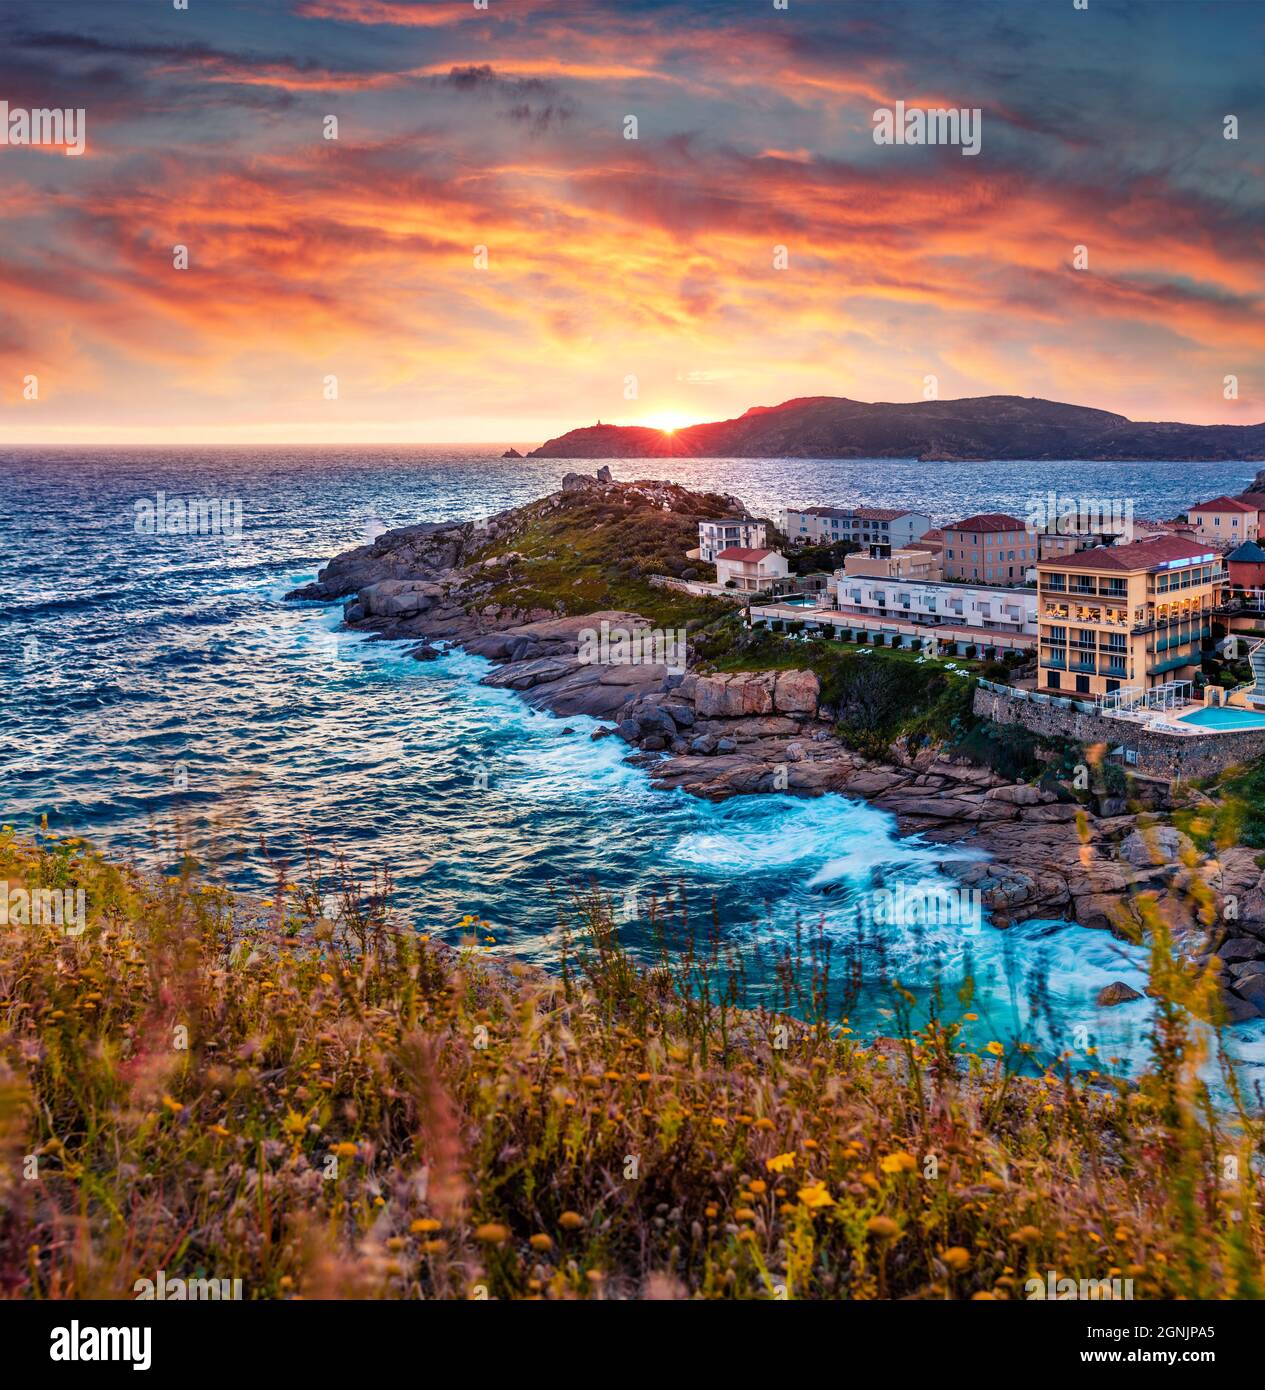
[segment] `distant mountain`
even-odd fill
[[[773,407],[753,407],[736,419],[681,428],[672,433],[646,427],[605,425],[576,429],[545,443],[527,457],[566,458],[757,457],[853,458],[858,457],[911,458],[929,461],[980,460],[1265,460],[1265,423],[1241,426],[1132,421],[1110,412],[1035,398],[994,396],[908,403],[865,403],[839,397],[801,397]]]

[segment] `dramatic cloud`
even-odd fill
[[[87,153],[0,145],[0,426],[8,438],[492,439],[525,444],[589,419],[720,418],[799,394],[913,400],[933,374],[943,396],[1007,392],[1074,400],[1148,418],[1239,421],[1265,419],[1264,97],[1254,69],[1265,35],[1265,3],[1151,6],[1100,0],[1090,6],[794,0],[786,12],[749,0],[492,0],[297,0],[173,8],[10,0],[0,95],[12,107],[85,108]],[[979,154],[948,145],[875,144],[873,111],[898,104],[981,111]]]

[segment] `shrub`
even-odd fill
[[[694,924],[700,913],[651,906],[652,942],[636,957],[621,942],[608,901],[582,893],[559,924],[559,970],[500,969],[475,947],[447,948],[428,936],[452,918],[437,910],[421,934],[392,910],[388,876],[367,897],[344,879],[340,921],[321,918],[322,882],[291,885],[279,865],[275,908],[266,915],[212,885],[112,868],[73,841],[33,847],[0,830],[0,882],[85,889],[94,917],[74,946],[52,925],[0,929],[0,975],[8,992],[0,1058],[6,1197],[0,1213],[6,1298],[131,1299],[138,1273],[239,1276],[251,1297],[468,1299],[474,1270],[493,1299],[770,1299],[772,1272],[792,1299],[1016,1298],[1029,1269],[1097,1280],[1114,1260],[1146,1299],[1258,1298],[1264,1247],[1255,1125],[1216,1114],[1197,1070],[1205,1053],[1190,1017],[1207,1003],[1206,979],[1176,960],[1159,913],[1151,913],[1151,1065],[1128,1082],[1103,1058],[1089,1075],[1030,1028],[1003,1043],[970,1026],[973,980],[951,977],[916,1018],[905,990],[885,992],[889,1049],[868,1048],[839,1028],[827,989],[831,946],[821,929],[796,932],[765,1007],[738,1006],[749,958]],[[931,672],[911,665],[849,657],[858,679],[890,678],[904,695],[928,695]],[[951,1142],[951,1179],[933,1185],[918,1178],[919,1155],[944,1152]],[[790,1044],[758,1065],[752,1056],[777,1027]],[[1240,1165],[1234,1200],[1220,1200],[1228,1155]],[[39,1154],[39,1181],[14,1184],[24,1156]],[[641,1156],[637,1183],[613,1183],[630,1153]],[[172,1049],[172,1019],[188,1020],[189,1050]],[[847,956],[837,975],[861,980],[861,959]]]

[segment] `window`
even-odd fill
[[[1077,675],[1075,678],[1077,693],[1089,693],[1090,687],[1089,677],[1086,675]]]
[[[1049,670],[1047,674],[1048,685],[1052,688],[1057,689],[1061,688],[1061,677],[1059,671]]]

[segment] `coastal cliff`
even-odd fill
[[[930,668],[891,699],[875,687],[900,664],[874,652],[861,672],[830,667],[831,692],[816,671],[791,667],[775,652],[775,669],[720,671],[707,658],[720,632],[729,641],[739,620],[729,605],[656,589],[647,581],[656,566],[679,567],[701,516],[743,507],[737,498],[700,495],[664,482],[621,483],[568,474],[561,492],[481,522],[405,527],[333,560],[293,599],[344,600],[346,625],[386,639],[412,639],[418,660],[437,656],[436,642],[455,643],[497,664],[484,683],[514,691],[536,708],[608,721],[593,737],[620,737],[657,786],[714,800],[767,791],[812,796],[831,791],[870,802],[894,816],[901,831],[947,847],[941,869],[980,895],[997,928],[1032,918],[1066,919],[1131,938],[1162,922],[1192,970],[1211,965],[1229,1021],[1265,1016],[1265,875],[1253,849],[1235,845],[1204,856],[1171,819],[1210,804],[1203,793],[1142,783],[1077,791],[1054,771],[1020,780],[962,751],[970,723],[969,675]],[[653,635],[675,620],[688,635],[688,662],[592,660],[581,648],[594,631]],[[868,714],[886,699],[922,723],[875,725]],[[769,657],[742,638],[732,659]],[[1032,753],[1052,762],[1049,748]]]
[[[548,441],[527,456],[543,458],[780,457],[835,458],[913,458],[929,461],[980,460],[1189,460],[1265,460],[1265,424],[1200,426],[1173,422],[1136,422],[1106,411],[1035,398],[994,396],[904,403],[865,403],[841,397],[807,397],[768,407],[753,407],[736,419],[693,425],[670,432],[639,426],[598,425],[573,430]]]

